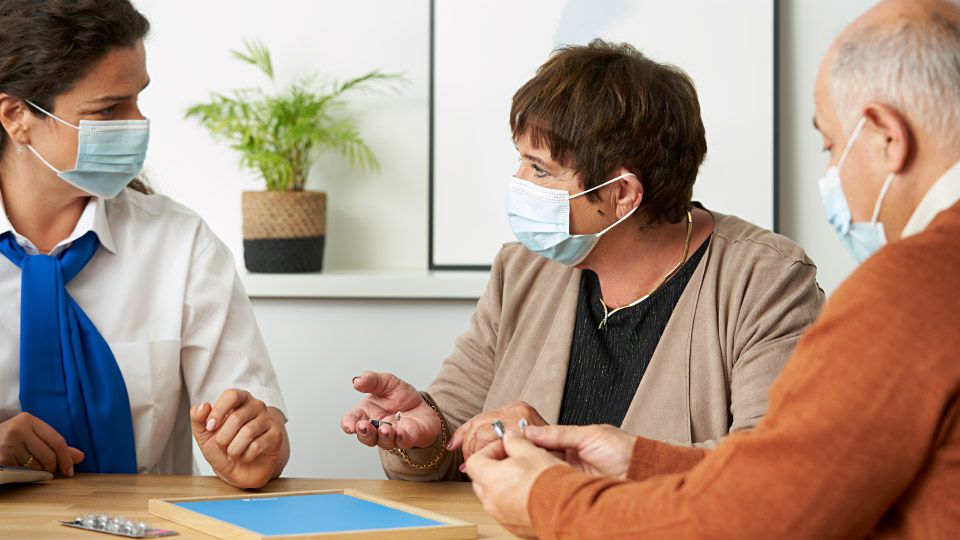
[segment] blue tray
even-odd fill
[[[216,536],[241,535],[245,538],[266,538],[282,536],[319,537],[349,537],[353,533],[383,533],[384,538],[399,538],[398,533],[407,532],[412,538],[431,531],[430,538],[475,538],[475,526],[470,524],[349,490],[324,492],[301,492],[201,499],[179,499],[150,502],[150,511],[157,515]]]

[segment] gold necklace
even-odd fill
[[[609,317],[621,310],[634,306],[645,300],[661,288],[683,265],[686,261],[689,254],[690,242],[692,236],[693,224],[692,212],[688,209],[687,214],[688,220],[686,236],[683,255],[676,265],[662,278],[658,284],[645,295],[637,299],[629,304],[609,311],[601,295],[600,299],[601,305],[604,311],[604,316],[597,329],[604,329]]]

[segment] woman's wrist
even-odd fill
[[[437,467],[447,453],[446,445],[449,438],[449,433],[447,424],[437,405],[433,401],[428,394],[424,392],[420,392],[426,404],[430,406],[439,419],[440,423],[440,432],[438,436],[429,447],[425,448],[413,449],[409,452],[402,449],[394,449],[389,452],[399,457],[407,467],[418,470],[428,470]],[[432,450],[431,453],[425,456],[425,450]]]

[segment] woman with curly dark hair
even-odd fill
[[[162,195],[154,195],[138,177],[145,160],[150,130],[137,99],[149,82],[143,41],[150,23],[126,0],[0,0],[0,222],[0,464],[47,470],[71,476],[76,472],[191,474],[194,470],[191,433],[219,478],[238,487],[259,487],[280,474],[290,454],[277,380],[229,251],[198,215]]]

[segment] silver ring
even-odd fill
[[[399,422],[401,418],[401,413],[402,412],[398,411],[395,416],[396,421]]]

